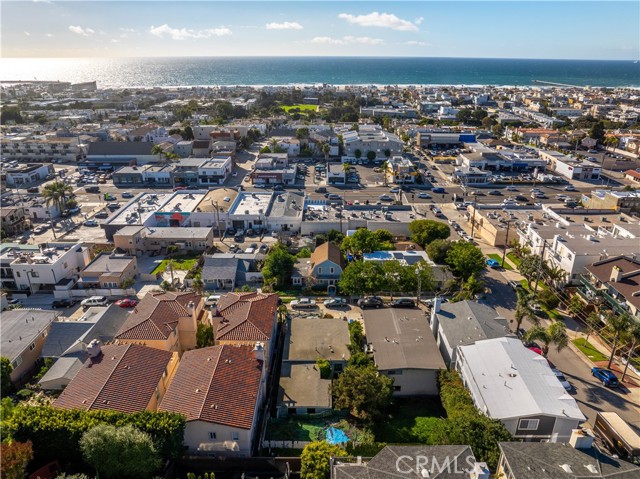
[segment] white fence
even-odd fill
[[[119,297],[130,296],[135,296],[137,292],[133,289],[109,288],[96,288],[94,289],[84,289],[62,290],[53,290],[55,300],[56,299],[68,299],[85,298],[93,296]]]
[[[293,441],[281,440],[283,441],[275,440],[262,440],[262,448],[271,448],[294,449],[303,449],[312,442],[309,441]]]

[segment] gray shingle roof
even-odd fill
[[[445,303],[440,305],[440,310],[437,314],[440,327],[444,331],[447,341],[452,348],[461,345],[471,344],[475,341],[507,336],[509,332],[507,319],[503,318],[492,308],[474,301],[462,301],[454,303]]]
[[[24,351],[29,345],[35,341],[38,336],[48,329],[50,325],[59,314],[58,312],[30,309],[16,309],[2,312],[2,318],[0,322],[0,338],[1,336],[0,348],[3,357],[7,357],[12,361]]]
[[[235,279],[239,264],[239,259],[232,257],[227,257],[205,256],[205,258],[201,274],[202,280],[211,279]]]
[[[89,144],[88,156],[95,155],[152,155],[151,150],[154,145],[152,142],[94,142]]]
[[[640,468],[628,462],[605,455],[594,448],[584,449],[575,449],[569,445],[556,443],[520,442],[500,442],[499,446],[505,458],[512,475],[513,479],[576,479],[580,478],[603,479],[637,479],[640,475]],[[592,472],[586,467],[592,465],[597,472]],[[568,467],[572,472],[564,471]]]

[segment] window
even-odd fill
[[[35,271],[30,271],[32,279],[33,278],[37,278],[39,277],[39,273]]]
[[[539,419],[520,419],[518,427],[518,429],[523,430],[537,430],[539,425]]]
[[[20,272],[18,271],[15,272],[16,276],[17,277],[21,277]]]
[[[216,432],[209,432],[209,439],[211,440],[215,440],[217,437]]]
[[[29,347],[29,350],[32,351],[36,347],[35,343],[31,343]]]
[[[401,391],[401,386],[394,386],[393,388],[394,392],[398,392]]]
[[[330,273],[333,274],[334,273],[334,269],[332,266],[330,269]]]
[[[231,434],[231,439],[234,441],[239,441],[239,433],[235,431],[232,431]]]
[[[318,267],[318,274],[321,274],[322,272],[322,267]]]
[[[402,370],[389,370],[388,372],[387,370],[387,375],[402,375]]]
[[[23,360],[21,356],[19,356],[12,362],[12,366],[14,370],[15,369],[21,365]]]

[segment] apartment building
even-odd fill
[[[359,156],[363,158],[367,158],[369,152],[375,153],[376,157],[382,159],[386,157],[387,150],[391,155],[401,155],[403,150],[404,144],[397,135],[383,130],[381,126],[377,125],[359,125],[359,129],[346,131],[342,132],[344,147],[344,156],[351,158],[355,158]],[[360,151],[360,155],[356,155],[356,151]]]
[[[9,135],[1,137],[0,141],[1,149],[3,158],[7,160],[51,161],[53,159],[57,160],[74,161],[78,159],[83,153],[83,149],[79,142],[78,137],[40,136],[14,136]]]

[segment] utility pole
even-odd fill
[[[544,255],[547,243],[545,238],[544,240],[543,238],[543,245],[542,250],[540,256],[540,262],[537,269],[536,277],[536,281],[534,289],[534,294],[537,293],[538,285],[541,273],[543,262],[544,264]]]
[[[415,270],[416,271],[417,287],[417,301],[416,305],[419,307],[420,303],[421,291],[421,276],[422,268],[423,270],[422,264],[418,263]]]
[[[509,235],[511,220],[510,220],[508,221],[507,222],[507,228],[505,242],[502,258],[501,267],[504,268],[505,258],[508,245]]]
[[[475,220],[477,205],[477,195],[474,195],[474,202],[473,206],[474,208],[472,218],[472,223],[471,238],[473,241],[474,237],[475,225]]]

